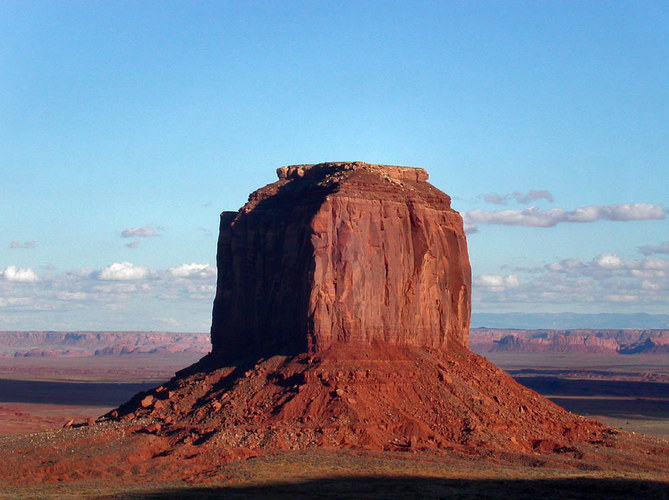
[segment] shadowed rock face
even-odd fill
[[[337,344],[367,344],[379,342],[446,349],[451,345],[468,346],[471,274],[461,216],[450,207],[450,197],[426,182],[428,176],[425,170],[405,167],[383,166],[357,162],[291,166],[278,169],[279,180],[251,194],[249,201],[239,212],[224,212],[221,216],[217,261],[219,273],[212,325],[213,354],[229,359],[251,354],[265,355],[279,353],[319,352]]]

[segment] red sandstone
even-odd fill
[[[213,353],[231,360],[250,350],[256,353],[282,353],[317,352],[340,343],[368,344],[378,342],[447,349],[452,345],[467,346],[469,325],[471,276],[462,219],[450,206],[450,197],[426,182],[428,176],[426,170],[355,162],[295,166],[278,169],[279,180],[251,194],[248,203],[237,213],[224,212],[222,216],[217,260],[219,275],[212,327]]]

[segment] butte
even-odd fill
[[[471,298],[471,273],[461,215],[451,208],[451,198],[427,182],[428,174],[423,169],[352,162],[289,166],[277,169],[279,180],[254,192],[240,211],[222,213],[217,257],[218,275],[211,330],[212,352],[162,386],[139,395],[101,419],[143,423],[146,431],[170,442],[163,454],[176,453],[184,457],[214,449],[229,459],[251,456],[278,449],[333,448],[428,451],[436,454],[474,449],[568,455],[576,459],[614,439],[615,430],[570,413],[514,381],[510,376],[468,349]]]

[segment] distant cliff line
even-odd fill
[[[171,353],[199,353],[206,354],[211,348],[209,333],[170,332],[160,331],[1,331],[0,336],[0,357],[46,357],[148,354],[157,355]]]
[[[470,330],[470,349],[481,354],[495,352],[543,352],[609,354],[669,354],[669,329],[538,329],[534,330],[514,329],[474,328]]]
[[[531,313],[527,312],[519,313],[487,313],[473,312],[471,326],[506,329],[554,329],[558,330],[577,329],[669,329],[669,314],[629,313]]]
[[[0,331],[0,358],[24,357],[106,356],[119,355],[161,355],[181,353],[197,353],[206,354],[211,348],[209,333],[138,331]],[[470,332],[470,349],[482,354],[493,352],[550,352],[606,354],[669,354],[669,329],[532,329],[472,328]]]

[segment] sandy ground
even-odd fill
[[[585,499],[589,500],[642,499],[665,500],[669,498],[669,483],[664,473],[605,471],[583,465],[576,467],[557,463],[545,464],[539,459],[519,459],[512,463],[502,463],[501,457],[455,454],[445,457],[435,457],[418,454],[394,452],[356,452],[344,450],[311,450],[298,452],[286,451],[224,464],[211,479],[169,481],[164,478],[147,483],[121,479],[104,481],[97,480],[69,483],[48,482],[25,485],[4,485],[0,490],[0,498],[31,498],[180,499],[184,498],[323,499],[419,499],[428,498],[485,499]]]
[[[158,356],[146,355],[44,358],[39,357],[21,358],[5,358],[0,361],[0,436],[34,432],[61,427],[70,420],[85,421],[92,417],[98,417],[131,398],[134,394],[155,386],[171,378],[176,371],[198,360],[199,355],[178,353]]]
[[[0,359],[0,379],[28,380],[39,381],[122,382],[155,382],[159,383],[172,377],[175,372],[197,361],[202,356],[198,354],[178,353],[174,354],[148,355],[128,355],[65,357],[28,357],[6,358]]]
[[[33,433],[46,430],[60,428],[71,420],[83,421],[93,417],[97,417],[112,409],[112,407],[63,405],[34,403],[10,403],[2,402],[0,406],[0,436],[18,434]]]
[[[572,412],[594,419],[623,430],[665,439],[669,438],[669,355],[634,355],[542,353],[502,353],[487,353],[486,357],[512,375],[519,381]]]
[[[509,463],[509,457],[455,454],[440,457],[411,453],[383,453],[324,450],[278,452],[225,464],[208,479],[170,481],[164,477],[149,484],[124,480],[82,481],[65,484],[38,481],[31,485],[2,485],[0,497],[65,498],[91,497],[100,498],[325,498],[604,498],[648,498],[669,499],[669,481],[666,472],[634,472],[633,466],[626,470],[607,470],[583,464],[516,457]],[[20,452],[22,444],[45,439],[65,439],[86,429],[61,429],[64,423],[72,419],[82,421],[103,414],[145,388],[157,386],[190,361],[181,359],[139,359],[130,356],[109,358],[100,363],[93,359],[22,359],[0,367],[0,437],[1,446]],[[667,358],[644,360],[589,359],[586,365],[559,358],[531,360],[522,356],[501,360],[508,370],[544,369],[541,390],[559,404],[624,429],[661,437],[669,437],[669,416],[665,406],[657,403],[664,400],[664,386],[634,385],[648,379],[641,374],[667,370]],[[583,370],[594,366],[610,375],[592,375],[591,381],[615,382],[617,372],[637,372],[640,377],[618,376],[625,383],[606,385],[590,384],[592,391],[583,393],[583,383],[555,371],[565,368]],[[619,391],[632,391],[637,388],[643,395],[620,395]],[[50,429],[47,433],[28,434]],[[653,387],[662,389],[653,394]]]
[[[196,361],[199,356],[180,353],[157,356],[150,355],[54,358],[8,358],[0,362],[0,436],[58,428],[71,419],[82,420],[102,415],[139,392],[158,385],[171,378],[176,371]],[[643,356],[550,354],[546,353],[491,353],[486,356],[499,366],[513,374],[516,379],[569,410],[624,430],[669,439],[669,384],[648,382],[651,375],[669,375],[669,356],[647,355]]]

